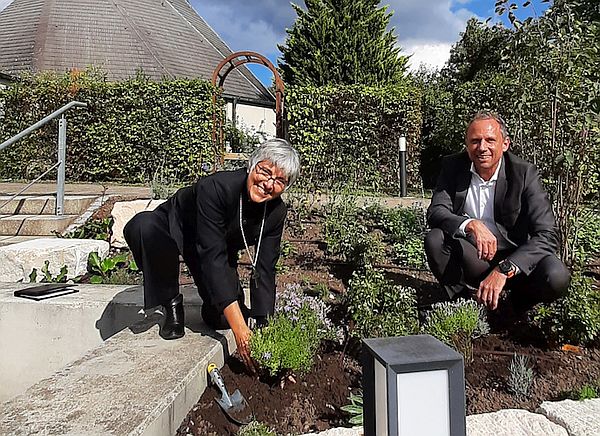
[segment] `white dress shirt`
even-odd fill
[[[487,181],[483,180],[477,172],[472,162],[471,165],[471,179],[465,200],[464,211],[464,215],[470,217],[462,223],[457,231],[457,235],[463,237],[467,236],[465,229],[468,223],[476,219],[482,221],[491,232],[496,236],[497,242],[497,246],[499,250],[510,248],[510,244],[502,235],[499,231],[496,225],[494,215],[494,210],[495,188],[501,166],[504,165],[504,158],[502,158],[492,177]]]

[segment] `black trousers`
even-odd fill
[[[203,320],[211,327],[217,329],[224,329],[229,327],[224,315],[212,306],[210,296],[203,284],[197,257],[194,252],[193,244],[189,244],[190,248],[181,253],[175,241],[169,233],[168,215],[166,211],[160,207],[153,211],[147,211],[136,214],[126,225],[124,229],[124,236],[140,269],[143,273],[144,283],[144,309],[165,305],[179,294],[179,256],[181,255],[189,269],[203,301],[202,310]],[[247,319],[249,311],[244,302],[244,293],[238,282],[238,301],[243,315]]]
[[[450,292],[455,292],[462,288],[478,289],[480,283],[496,265],[510,254],[511,250],[498,251],[492,261],[486,261],[478,258],[476,248],[468,239],[451,237],[439,229],[432,229],[425,237],[425,250],[429,266],[437,280]],[[541,260],[533,271],[527,276],[521,273],[508,280],[506,287],[511,290],[514,303],[523,308],[530,307],[539,302],[550,302],[566,294],[570,281],[570,273],[562,261],[555,255],[548,255]]]

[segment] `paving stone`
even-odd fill
[[[6,246],[0,247],[0,282],[16,282],[20,280],[29,282],[29,275],[35,267],[38,271],[38,281],[42,278],[41,269],[47,259],[49,263],[49,271],[54,275],[58,274],[62,266],[66,265],[68,269],[68,279],[87,273],[87,260],[90,253],[96,251],[102,258],[107,255],[109,248],[108,242],[99,240],[50,238],[40,238]]]
[[[123,229],[127,222],[136,214],[143,211],[152,211],[166,200],[132,200],[134,201],[115,202],[113,209],[111,214],[114,220],[112,231],[111,245],[115,247],[126,247],[127,245],[123,235]]]
[[[552,421],[563,426],[567,431],[570,436],[600,436],[600,399],[591,399],[580,401],[566,400],[558,402],[543,402],[537,411],[543,414]]]
[[[509,409],[491,413],[467,416],[467,436],[568,436],[567,431],[562,427],[552,422],[542,415],[519,409]]]
[[[2,404],[0,411],[0,435],[99,435],[162,436],[175,434],[179,425],[205,389],[207,381],[206,369],[210,361],[222,366],[227,355],[235,349],[235,341],[230,330],[214,331],[201,324],[196,325],[182,338],[175,341],[165,341],[158,336],[157,320],[152,315],[147,320],[119,333],[49,378],[42,380],[23,393]]]

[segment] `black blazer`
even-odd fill
[[[501,234],[515,249],[507,258],[528,276],[543,257],[556,252],[558,243],[555,220],[547,193],[542,186],[538,172],[534,166],[509,152],[505,152],[495,189],[494,206],[495,222]],[[464,205],[471,178],[470,166],[471,162],[466,151],[443,158],[441,171],[427,215],[428,224],[432,228],[440,228],[446,233],[454,236],[460,225],[468,218],[464,213]]]
[[[258,204],[249,200],[246,187],[247,173],[245,168],[234,171],[224,171],[199,179],[195,185],[181,189],[163,205],[168,210],[169,230],[188,266],[198,274],[200,278],[198,285],[204,287],[210,298],[210,304],[220,311],[238,298],[239,280],[237,271],[238,253],[244,246],[239,222],[240,204],[240,194],[243,202],[243,225],[248,246],[257,245],[262,220],[264,204]],[[267,202],[265,223],[257,265],[259,276],[257,287],[251,279],[251,315],[256,317],[270,315],[274,313],[275,291],[275,266],[279,257],[280,246],[287,208],[280,197]]]

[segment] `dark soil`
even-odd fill
[[[518,408],[533,411],[544,401],[564,399],[570,392],[587,384],[597,384],[600,380],[600,350],[596,347],[563,349],[556,345],[549,345],[541,333],[523,318],[517,318],[505,301],[496,311],[489,314],[492,334],[474,341],[473,361],[465,363],[467,414],[486,413],[508,408]],[[349,416],[339,408],[349,403],[348,396],[360,388],[359,344],[351,343],[344,349],[330,345],[321,350],[312,371],[304,376],[296,375],[282,386],[279,380],[248,375],[235,355],[228,360],[221,371],[229,392],[239,389],[250,405],[255,418],[276,430],[278,434],[303,433],[345,425]],[[277,284],[280,288],[289,283],[299,283],[309,288],[328,291],[326,297],[334,304],[340,301],[352,272],[351,268],[339,260],[327,257],[320,226],[315,220],[300,223],[287,226],[285,237],[292,249],[280,262]],[[215,402],[220,395],[215,387],[210,386],[179,427],[178,435],[235,435],[239,427],[228,420]],[[430,272],[385,265],[388,276],[396,282],[419,289],[418,304],[421,310],[426,309],[434,302],[445,299]],[[515,353],[528,356],[534,371],[534,379],[530,397],[520,401],[508,391],[509,364]],[[247,279],[249,262],[244,255],[241,259],[240,276],[243,281]],[[600,262],[594,262],[589,269],[590,275],[600,282]],[[192,281],[182,273],[182,283]]]

